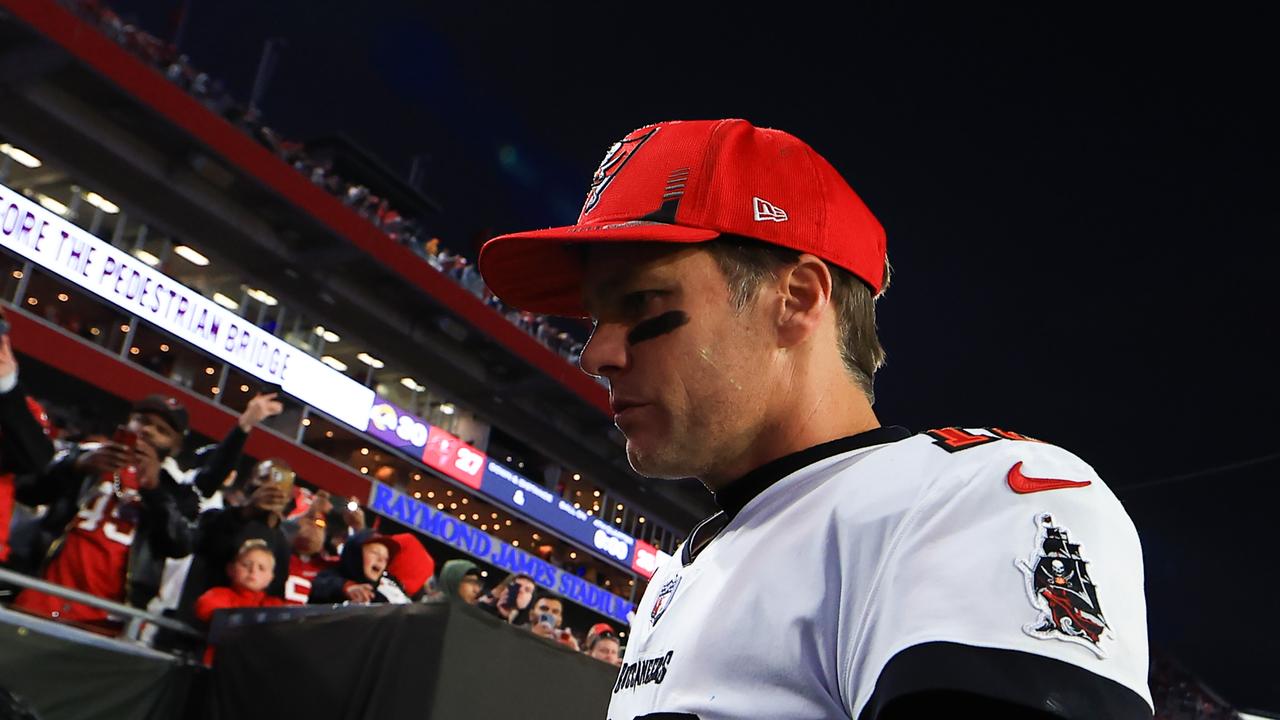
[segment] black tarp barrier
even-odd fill
[[[106,637],[76,628],[0,608],[0,687],[18,697],[42,720],[81,720],[107,718],[123,720],[167,720],[183,717],[187,696],[200,668],[133,643]]]
[[[207,701],[210,720],[278,720],[295,717],[358,720],[517,718],[524,720],[603,720],[618,669],[518,629],[469,607],[455,604],[413,605],[347,608],[324,611],[315,607],[232,610],[218,613],[212,635],[217,648]]]

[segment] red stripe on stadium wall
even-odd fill
[[[192,429],[218,441],[229,432],[238,418],[237,414],[154,374],[96,346],[87,343],[46,322],[9,307],[5,315],[13,327],[12,339],[15,349],[101,390],[132,403],[150,394],[160,393],[176,397],[188,410]],[[340,497],[356,497],[363,505],[369,495],[370,481],[350,468],[267,429],[259,427],[250,432],[245,449],[246,454],[258,458],[277,457],[286,460],[300,477]]]
[[[331,230],[383,264],[387,269],[418,287],[471,324],[604,413],[612,416],[607,393],[601,386],[432,267],[414,253],[392,241],[365,220],[232,125],[70,11],[49,0],[0,0],[1,6],[128,93],[293,204],[318,219]]]

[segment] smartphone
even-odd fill
[[[273,464],[270,470],[268,481],[272,482],[280,486],[285,493],[287,498],[292,492],[296,474],[292,470]]]
[[[538,617],[539,623],[544,624],[550,628],[555,628],[555,619],[554,615],[547,613],[541,613]]]
[[[0,336],[4,336],[10,334],[11,330],[11,326],[5,317],[0,317]]]
[[[136,449],[138,441],[138,434],[128,429],[124,426],[118,426],[113,436],[113,442],[123,445],[131,449]]]
[[[513,581],[508,584],[502,603],[502,604],[508,607],[513,607],[518,596],[519,588],[519,582]]]
[[[284,400],[284,395],[281,386],[276,384],[264,383],[261,387],[259,391],[262,394],[269,394],[274,393],[277,395],[276,400]]]

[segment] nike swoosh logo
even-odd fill
[[[1060,479],[1028,477],[1021,472],[1023,463],[1019,461],[1009,471],[1007,477],[1009,486],[1015,493],[1024,494],[1057,489],[1084,487],[1090,485],[1092,481],[1076,481]]]

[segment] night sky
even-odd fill
[[[1280,572],[1272,551],[1280,469],[1274,351],[1279,304],[1272,278],[1279,234],[1275,18],[1214,3],[1195,12],[1160,7],[1146,14],[1078,4],[981,10],[956,3],[886,9],[734,4],[464,3],[190,0],[181,43],[194,60],[247,99],[265,39],[286,40],[263,106],[267,123],[298,140],[345,133],[405,177],[415,155],[425,164],[425,190],[446,208],[436,226],[446,245],[473,254],[476,240],[503,231],[573,222],[591,173],[610,144],[641,124],[675,118],[741,117],[799,135],[838,167],[886,226],[895,276],[881,307],[881,330],[891,358],[877,385],[880,420],[921,430],[945,425],[1000,426],[1060,444],[1092,463],[1125,503],[1144,539],[1152,648],[1173,656],[1238,706],[1280,710],[1280,644],[1268,623],[1280,608]],[[112,5],[162,37],[175,28],[172,4],[122,0]]]

